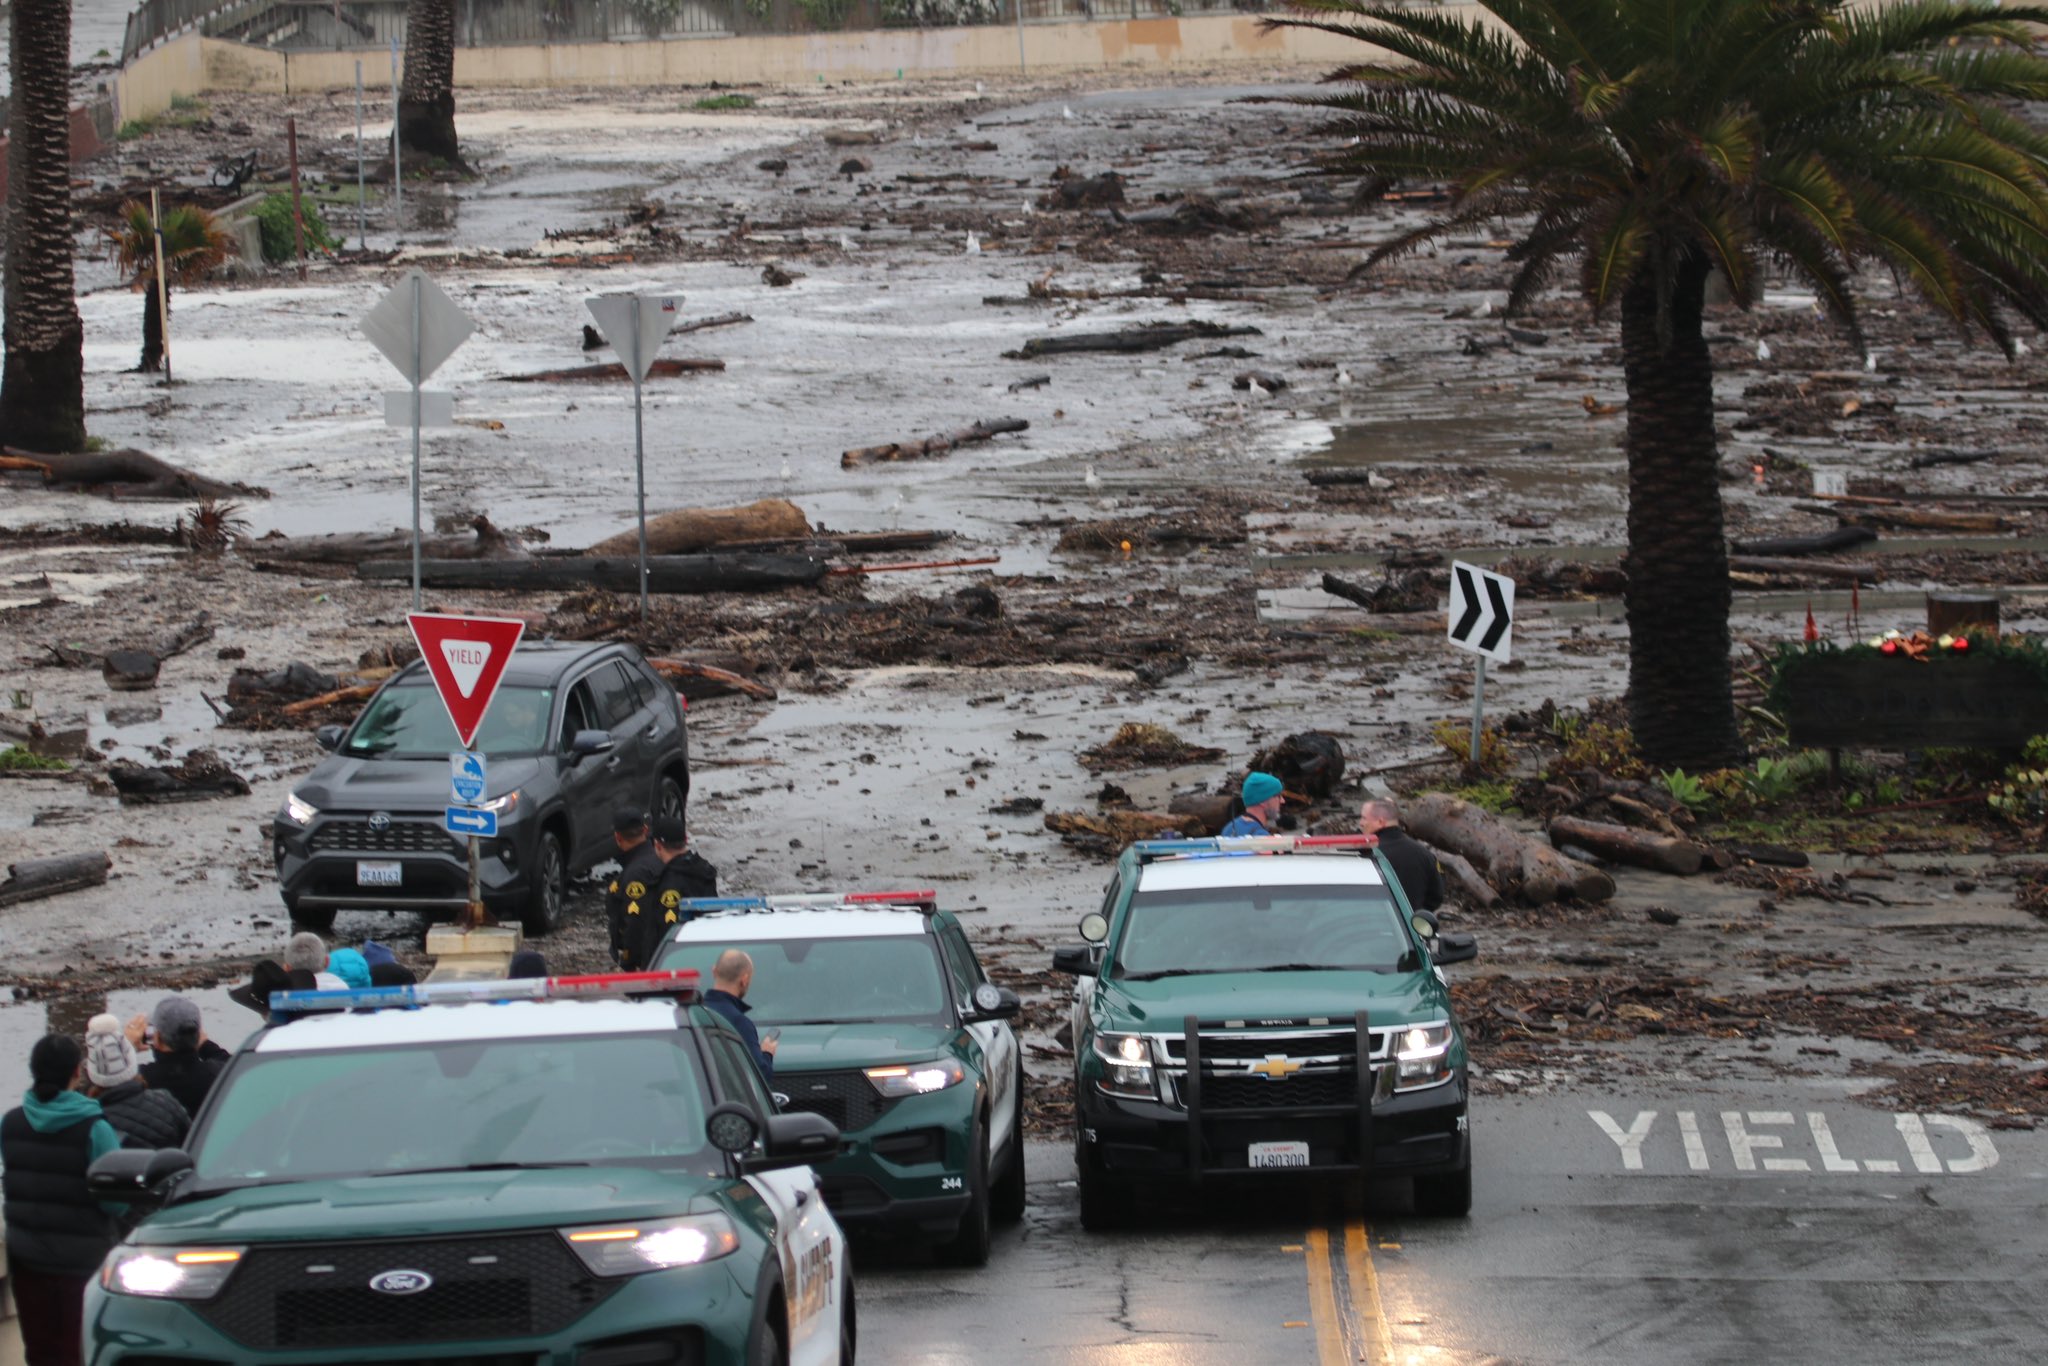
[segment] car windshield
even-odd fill
[[[1392,971],[1413,945],[1385,888],[1342,884],[1238,887],[1134,893],[1115,955],[1116,977],[1124,978],[1284,969]]]
[[[685,1032],[448,1042],[245,1057],[221,1080],[210,1118],[191,1145],[199,1179],[223,1183],[291,1181],[495,1167],[639,1163],[673,1167],[707,1153],[701,1069]]]
[[[754,974],[746,999],[755,1024],[834,1023],[917,1020],[946,1023],[947,999],[932,941],[924,935],[767,940],[763,941],[722,940],[670,945],[657,964],[661,969],[696,968],[708,982],[717,957],[728,948],[742,948],[754,961]]]
[[[340,752],[351,755],[404,759],[438,758],[461,748],[446,710],[434,688],[424,683],[388,687],[376,696],[348,734]],[[544,750],[554,689],[505,686],[497,692],[477,736],[474,748],[493,756],[530,756]]]

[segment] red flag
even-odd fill
[[[1817,642],[1820,638],[1820,634],[1809,599],[1806,612],[1804,632],[1804,641],[1809,644]]]

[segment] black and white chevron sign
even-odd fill
[[[1512,579],[1470,564],[1453,561],[1447,636],[1451,644],[1501,663],[1509,662],[1515,584]]]

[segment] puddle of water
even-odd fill
[[[232,1051],[262,1023],[254,1013],[228,1000],[226,986],[173,993],[162,990],[119,990],[103,996],[75,997],[53,1002],[31,1001],[0,1004],[0,1109],[13,1108],[29,1084],[28,1055],[35,1042],[49,1032],[62,1032],[82,1037],[89,1020],[98,1013],[110,1013],[124,1021],[137,1013],[149,1014],[167,994],[185,995],[199,1007],[205,1032],[215,1042]]]

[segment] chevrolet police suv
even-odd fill
[[[1204,1183],[1299,1172],[1340,1178],[1410,1175],[1418,1212],[1461,1216],[1469,1212],[1471,1187],[1465,1046],[1440,967],[1477,957],[1471,935],[1437,934],[1433,916],[1411,912],[1397,879],[1366,836],[1205,839],[1138,843],[1122,855],[1100,911],[1080,923],[1086,944],[1058,949],[1052,966],[1080,979],[1071,1015],[1075,1054],[1076,1156],[1082,1222],[1091,1229],[1114,1226],[1133,1213],[1133,1188],[1148,1182]]]
[[[681,903],[679,914],[696,914],[672,932],[654,967],[695,969],[707,977],[721,951],[742,948],[754,961],[749,1016],[761,1031],[781,1030],[772,1086],[784,1111],[824,1116],[844,1135],[840,1155],[818,1167],[824,1197],[842,1223],[934,1241],[942,1260],[977,1267],[988,1260],[992,1221],[1015,1222],[1024,1214],[1023,1075],[1019,1042],[1009,1022],[1020,1010],[1016,994],[988,982],[956,916],[939,909],[932,891],[700,899]]]
[[[695,1001],[695,975],[649,973],[275,994],[280,1019],[241,1046],[200,1110],[184,1150],[119,1150],[95,1162],[88,1179],[96,1196],[150,1212],[107,1258],[86,1299],[86,1358],[95,1366],[319,1366],[324,1363],[518,1363],[522,1366],[801,1363],[810,1366],[852,1361],[856,1319],[847,1247],[807,1165],[837,1150],[837,1130],[814,1114],[780,1115],[738,1039]]]

